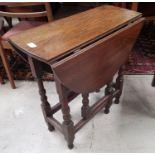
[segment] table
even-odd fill
[[[125,62],[138,35],[143,24],[144,19],[142,18],[140,13],[133,11],[117,7],[105,5],[59,20],[26,31],[18,34],[11,37],[9,41],[18,53],[23,54],[28,58],[33,74],[37,81],[42,104],[41,104],[44,117],[50,131],[57,129],[63,134],[67,142],[69,148],[73,148],[73,143],[76,132],[84,126],[96,113],[105,108],[105,113],[108,113],[114,97],[115,99],[115,103],[119,103],[119,99],[122,93],[123,81],[123,77],[121,73],[121,67]],[[54,74],[54,78],[59,99],[60,102],[51,107],[47,99],[45,88],[43,87],[42,75],[45,70]],[[70,101],[74,99],[78,95],[82,95],[81,119],[76,125],[72,120],[69,105]],[[89,93],[93,92],[97,92],[106,84],[105,95],[91,107],[89,104]],[[55,119],[53,115],[61,109],[63,116],[63,123],[62,123]],[[117,72],[119,70],[116,82],[113,82],[113,77]]]

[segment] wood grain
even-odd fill
[[[56,128],[63,133],[69,148],[73,148],[73,142],[75,137],[75,133],[87,123],[94,115],[105,107],[105,113],[108,113],[114,97],[119,101],[120,96],[122,92],[123,81],[119,71],[116,83],[112,83],[113,76],[119,69],[126,60],[137,37],[143,24],[144,19],[140,18],[141,14],[136,12],[111,6],[102,6],[52,23],[30,30],[12,37],[11,37],[10,41],[15,48],[28,56],[31,66],[32,72],[38,80],[38,84],[42,101],[42,107],[46,122],[50,125],[50,130]],[[41,73],[44,71],[43,64],[50,66],[53,71],[57,92],[59,96],[59,104],[57,104],[51,108],[48,106],[47,99],[41,78]],[[68,96],[69,92],[73,92],[75,94],[82,94],[82,105],[81,112],[82,118],[75,126],[72,120]],[[103,85],[107,85],[105,96],[100,99],[94,105],[90,106],[88,97],[89,93],[100,89]],[[53,117],[53,114],[59,110],[61,107],[63,118],[63,122],[61,123]],[[26,44],[31,42],[35,43],[37,47],[33,48],[29,48]],[[66,57],[63,55],[71,53]],[[53,63],[54,58],[57,62]],[[77,51],[78,47],[82,48]]]
[[[59,62],[52,65],[52,70],[53,68],[55,78],[56,78],[65,86],[71,90],[77,93],[87,93],[92,92],[99,89],[111,81],[114,75],[118,70],[125,62],[127,59],[130,52],[143,24],[144,19],[141,19],[136,22],[122,29],[87,47],[81,51],[74,54]]]
[[[55,58],[68,52],[84,46],[96,40],[101,37],[105,36],[132,21],[133,21],[141,16],[141,14],[137,12],[125,9],[112,6],[104,5],[75,15],[43,25],[33,29],[22,32],[10,38],[10,42],[19,48],[24,52],[28,53],[34,57],[44,61],[48,62]],[[30,48],[27,44],[31,42],[38,46],[35,48]]]

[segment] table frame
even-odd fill
[[[17,53],[21,52],[27,56],[33,75],[38,83],[40,98],[41,96],[41,105],[43,114],[49,130],[52,131],[57,128],[64,136],[70,149],[74,147],[73,142],[76,134],[96,113],[100,111],[104,108],[104,112],[107,114],[113,102],[113,99],[115,99],[115,103],[119,104],[120,97],[122,93],[123,83],[123,78],[121,66],[126,62],[127,58],[144,22],[144,18],[139,17],[139,19],[123,24],[123,26],[117,29],[106,36],[97,40],[78,50],[74,51],[68,55],[56,60],[54,56],[55,62],[50,61],[41,61],[43,57],[37,57],[31,53],[13,43],[12,40],[10,42],[17,52]],[[43,84],[42,77],[45,70],[52,73],[53,72],[56,88],[59,98],[59,102],[52,107],[51,107],[46,95],[46,91]],[[69,102],[79,95],[82,95],[81,120],[76,124],[73,123],[70,111]],[[106,85],[105,91],[105,95],[90,107],[89,103],[89,93],[93,92],[97,92]],[[55,119],[53,115],[60,110],[62,111],[63,119],[62,123]],[[118,70],[118,75],[115,82],[113,84],[113,78]]]
[[[71,101],[80,94],[78,94],[71,91],[70,91],[64,86],[56,79],[55,80],[57,90],[59,97],[59,103],[58,103],[52,107],[51,107],[49,103],[46,95],[46,91],[43,84],[42,76],[43,74],[41,69],[42,67],[42,63],[30,57],[28,57],[32,72],[38,84],[39,92],[41,99],[42,103],[41,104],[43,114],[48,127],[49,131],[53,131],[56,128],[62,133],[67,141],[69,149],[73,148],[73,143],[76,132],[80,130],[89,120],[93,118],[93,116],[104,108],[105,115],[106,113],[107,115],[112,104],[113,98],[115,98],[115,103],[118,104],[122,93],[123,84],[123,80],[122,69],[119,70],[117,78],[115,83],[111,82],[107,84],[107,86],[105,90],[105,96],[104,96],[92,106],[90,108],[89,103],[89,98],[88,100],[89,93],[83,93],[82,96],[82,101],[81,114],[82,118],[78,123],[74,125],[73,121],[72,121],[70,112],[69,103]],[[63,118],[63,124],[62,124],[52,116],[60,110],[62,110]]]

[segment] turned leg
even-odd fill
[[[57,81],[56,82],[57,91],[59,95],[59,99],[61,104],[61,108],[63,116],[63,125],[62,123],[63,132],[64,136],[67,141],[68,145],[68,146],[71,150],[74,146],[73,144],[75,133],[74,124],[72,120],[71,119],[70,109],[68,105],[68,103],[66,89],[64,86]]]
[[[3,64],[8,78],[10,82],[12,88],[15,89],[16,88],[13,77],[10,67],[7,57],[3,49],[1,43],[0,45],[0,55],[2,59]]]
[[[43,82],[41,78],[37,78],[38,88],[39,86],[39,92],[41,99],[42,103],[41,104],[42,111],[46,122],[48,127],[49,131],[53,131],[54,129],[54,127],[50,124],[49,123],[47,120],[47,117],[50,117],[48,116],[52,117],[52,112],[51,107],[47,99],[46,92],[46,90],[44,88]]]
[[[105,107],[104,113],[107,114],[110,112],[110,108],[112,104],[113,96],[113,83],[112,82],[106,85],[108,86],[105,88],[105,95],[110,95],[110,97],[109,97],[107,105]]]
[[[116,90],[119,90],[119,93],[116,95],[115,100],[115,102],[114,100],[115,104],[118,104],[120,100],[120,97],[122,93],[123,87],[123,78],[122,69],[120,69],[118,73],[118,75],[116,81],[116,87],[115,85]]]
[[[42,78],[41,80],[42,74],[42,68],[39,62],[29,57],[28,59],[29,59],[30,66],[34,77],[36,78],[38,84],[40,97],[41,97],[41,104],[42,110],[44,117],[45,120],[47,124],[49,131],[53,131],[54,130],[54,126],[53,126],[47,121],[47,117],[50,117],[48,116],[52,117],[52,113],[53,114],[49,103],[47,99],[46,93],[43,83]]]
[[[87,119],[89,117],[90,113],[89,101],[88,96],[89,98],[89,94],[87,93],[83,93],[82,96],[82,103],[83,105],[81,109],[81,114],[84,119]]]

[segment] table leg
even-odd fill
[[[123,85],[123,78],[122,69],[120,69],[118,73],[118,76],[116,80],[116,90],[117,88],[120,92],[116,95],[115,101],[115,104],[119,104],[121,93],[122,95]]]
[[[53,114],[49,103],[47,99],[46,92],[45,88],[44,87],[43,82],[41,76],[42,78],[42,68],[39,62],[40,61],[37,61],[29,57],[28,59],[29,59],[30,66],[34,77],[36,78],[38,84],[40,97],[41,97],[41,103],[42,101],[41,105],[43,114],[49,130],[52,131],[54,130],[54,126],[53,126],[50,124],[49,123],[47,119],[47,117],[50,117],[48,116],[52,117],[52,113]]]
[[[107,84],[107,87],[105,89],[105,95],[109,95],[110,93],[110,97],[109,97],[107,105],[105,107],[104,113],[107,114],[110,112],[110,108],[112,104],[113,96],[113,82],[109,82],[111,83]]]
[[[83,93],[82,96],[82,103],[83,105],[81,109],[81,114],[84,119],[87,119],[90,115],[90,111],[89,102],[89,98],[88,100],[89,94],[87,93]]]
[[[68,145],[69,148],[72,149],[74,145],[73,144],[75,134],[75,130],[73,121],[71,119],[70,109],[68,105],[67,93],[67,89],[60,83],[57,80],[56,83],[57,91],[59,95],[59,99],[61,104],[61,108],[63,116],[63,132],[64,136],[67,141]]]

